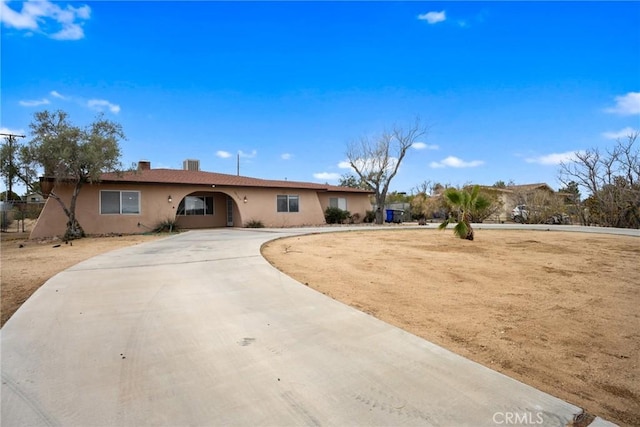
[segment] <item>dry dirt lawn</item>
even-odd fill
[[[633,237],[556,232],[478,230],[474,242],[457,239],[450,233],[427,228],[415,230],[355,231],[288,238],[269,243],[263,247],[263,254],[275,266],[301,282],[329,296],[482,364],[581,407],[589,413],[623,425],[639,426],[640,419],[640,239]]]
[[[4,324],[27,299],[34,292],[48,279],[58,273],[88,258],[116,249],[137,244],[159,238],[159,235],[136,235],[105,237],[90,237],[74,241],[70,245],[58,240],[32,241],[28,239],[28,233],[7,232],[1,234],[0,256],[1,266],[0,301],[0,326]]]
[[[640,239],[629,237],[534,231],[478,231],[474,242],[462,241],[445,232],[425,228],[416,230],[362,231],[305,236],[274,241],[262,249],[270,262],[301,282],[345,303],[487,366],[577,405],[591,413],[623,425],[640,425]],[[26,240],[27,234],[1,233],[1,318],[3,324],[28,297],[50,277],[70,266],[97,254],[159,238],[155,236],[125,236],[81,239],[70,246],[58,241],[35,242]]]

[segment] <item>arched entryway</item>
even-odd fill
[[[176,223],[179,228],[184,229],[193,229],[240,226],[242,223],[238,206],[234,199],[226,193],[217,191],[198,191],[189,194],[182,198],[176,208]]]

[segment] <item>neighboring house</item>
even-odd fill
[[[23,201],[24,200],[30,203],[44,203],[45,199],[43,195],[38,193],[29,193],[23,197]]]
[[[193,170],[152,169],[150,162],[140,161],[137,171],[122,173],[108,173],[102,175],[100,182],[83,185],[77,200],[76,215],[86,234],[132,234],[150,231],[162,221],[175,220],[178,227],[186,229],[222,227],[241,227],[250,220],[260,221],[267,227],[287,227],[325,224],[324,211],[329,206],[344,207],[353,214],[357,213],[362,219],[371,208],[370,197],[371,191],[316,183],[270,180]],[[65,234],[67,218],[57,201],[52,198],[47,198],[44,208],[31,234],[31,238],[41,238]],[[68,205],[74,186],[57,183],[54,191]],[[41,185],[46,194],[46,186],[53,187],[52,179],[42,178]],[[185,162],[185,168],[193,168],[194,162]]]
[[[511,219],[511,213],[514,208],[519,205],[532,203],[537,198],[548,198],[552,199],[557,197],[561,198],[567,196],[563,193],[557,193],[551,187],[545,183],[534,183],[536,184],[510,185],[503,188],[491,186],[480,186],[490,190],[496,191],[500,202],[504,205],[498,215],[488,219],[493,220],[503,222]]]

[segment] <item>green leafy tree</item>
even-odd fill
[[[383,209],[390,183],[397,173],[401,163],[410,147],[422,136],[426,133],[426,129],[420,124],[420,120],[416,119],[415,123],[406,130],[396,126],[390,131],[385,131],[377,137],[373,138],[364,137],[359,140],[349,144],[346,155],[350,165],[364,184],[374,192],[376,211],[376,224],[383,224]]]
[[[3,141],[0,147],[0,175],[6,182],[8,194],[11,195],[15,194],[13,191],[13,185],[17,180],[19,176],[19,164],[17,158],[19,153],[20,145],[16,139],[16,137],[23,138],[23,135],[3,134]]]
[[[106,119],[101,114],[90,124],[83,128],[74,125],[69,121],[67,112],[59,110],[55,112],[44,111],[36,113],[30,127],[33,139],[20,149],[20,171],[24,171],[20,178],[30,191],[36,191],[31,178],[39,173],[43,173],[43,179],[51,181],[56,184],[73,186],[72,194],[68,204],[55,191],[55,185],[48,196],[57,201],[67,217],[67,227],[64,237],[67,240],[83,237],[84,232],[76,216],[76,203],[82,187],[86,184],[99,181],[102,173],[118,171],[121,167],[119,141],[125,138],[121,125]]]
[[[352,174],[347,173],[342,175],[338,185],[344,187],[356,188],[368,190],[370,189],[367,184],[357,177]]]
[[[474,232],[471,225],[472,217],[473,212],[485,209],[491,204],[490,200],[480,194],[480,187],[476,185],[469,190],[463,189],[459,190],[454,188],[448,188],[443,194],[443,196],[450,206],[457,210],[457,223],[453,230],[455,235],[462,239],[474,240]],[[452,219],[450,216],[438,228],[442,230],[448,226]]]
[[[2,201],[21,200],[21,197],[16,193],[12,191],[7,190],[0,193],[0,201]]]

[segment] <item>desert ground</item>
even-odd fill
[[[73,241],[70,245],[56,239],[36,241],[28,240],[30,227],[32,222],[26,224],[25,232],[17,232],[15,226],[8,232],[3,232],[0,236],[1,241],[0,248],[1,275],[0,288],[0,326],[2,326],[27,299],[33,293],[52,276],[88,258],[116,249],[158,239],[162,235],[132,235],[101,237],[89,237]]]
[[[304,284],[380,319],[581,407],[586,411],[622,425],[640,425],[640,303],[640,239],[620,236],[534,231],[477,231],[475,242],[456,239],[450,231],[435,231],[433,226],[408,230],[390,228],[380,231],[355,231],[314,235],[277,240],[264,246],[262,252],[271,263]],[[97,254],[163,237],[156,235],[146,235],[84,238],[67,245],[59,241],[29,241],[27,233],[8,232],[1,235],[1,316],[3,324],[28,297],[50,277],[70,266]]]
[[[640,252],[640,238],[563,232],[478,230],[474,242],[456,239],[450,231],[438,231],[432,228],[383,231],[356,231],[295,237],[274,241],[263,246],[263,255],[276,267],[306,285],[342,302],[484,365],[581,407],[587,412],[622,425],[640,426]]]

